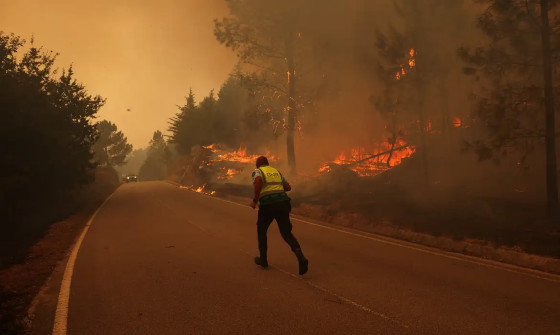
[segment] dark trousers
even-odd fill
[[[259,207],[257,224],[258,242],[259,250],[262,257],[266,257],[267,251],[267,232],[270,225],[274,219],[276,220],[282,237],[289,245],[293,252],[294,251],[301,248],[297,240],[292,233],[292,225],[290,221],[289,215],[291,211],[291,206],[290,201],[279,202]]]

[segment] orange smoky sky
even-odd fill
[[[107,119],[117,124],[135,148],[146,147],[155,130],[167,131],[169,118],[178,111],[176,105],[182,105],[189,89],[193,89],[199,101],[213,89],[218,90],[236,63],[236,55],[217,42],[213,34],[213,20],[227,15],[227,9],[224,0],[160,0],[156,1],[108,0],[85,1],[57,0],[0,0],[0,31],[16,34],[28,40],[33,37],[37,46],[43,46],[60,54],[57,59],[57,67],[66,68],[72,64],[78,80],[84,84],[90,93],[102,95],[108,101],[98,114],[98,120]]]

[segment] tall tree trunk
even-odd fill
[[[440,98],[438,99],[442,114],[441,113],[442,131],[443,138],[450,146],[452,141],[452,127],[453,129],[451,117],[449,111],[449,96],[446,84],[443,78],[439,78],[438,84],[439,86]]]
[[[418,89],[420,93],[420,98],[417,104],[419,120],[420,142],[420,151],[422,170],[424,185],[424,191],[428,194],[430,191],[430,178],[428,162],[427,134],[428,126],[425,117],[424,107],[423,100],[425,96],[424,94],[425,90],[422,81]]]
[[[294,34],[293,27],[291,27],[286,38],[286,58],[288,69],[288,105],[287,136],[287,154],[289,167],[292,174],[297,174],[294,141],[294,132],[296,125],[297,112],[296,95],[296,76],[294,54]]]
[[[550,44],[549,4],[549,0],[541,0],[541,15],[542,23],[541,27],[542,37],[542,47],[543,63],[545,94],[546,130],[546,174],[547,196],[547,206],[549,214],[556,214],[558,209],[558,196],[557,171],[555,133],[555,114],[554,107],[553,84]]]
[[[396,116],[396,112],[393,112],[393,116],[392,125],[393,125],[392,130],[392,135],[390,152],[386,162],[387,167],[390,168],[391,168],[391,159],[393,155],[394,150],[397,139],[397,135]]]
[[[111,166],[110,161],[107,145],[107,144],[104,145],[105,161],[105,166]]]
[[[417,111],[419,124],[420,146],[418,150],[421,160],[424,188],[425,193],[430,194],[430,172],[428,160],[428,147],[427,143],[428,123],[426,119],[425,103],[424,102],[427,96],[427,82],[428,80],[425,69],[426,65],[423,60],[423,56],[422,52],[426,50],[423,36],[426,32],[423,19],[420,15],[421,11],[419,1],[413,0],[412,5],[414,16],[411,22],[412,26],[408,28],[411,32],[411,38],[415,52],[416,68],[416,74],[414,83],[417,96],[417,101],[415,107]]]

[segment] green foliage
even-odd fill
[[[132,145],[127,143],[127,139],[121,131],[117,131],[117,126],[109,121],[105,120],[97,123],[96,125],[98,137],[92,148],[94,154],[94,158],[96,162],[103,166],[120,166],[126,164],[126,157],[132,150]]]
[[[169,130],[172,133],[170,142],[176,144],[177,151],[182,154],[188,154],[192,146],[197,145],[207,145],[211,144],[213,139],[211,137],[214,112],[215,100],[212,93],[199,105],[196,104],[194,94],[191,89],[184,106],[178,106],[180,112],[170,119],[170,126]]]
[[[212,92],[197,105],[192,90],[186,99],[185,105],[179,107],[179,112],[169,121],[171,134],[170,143],[174,143],[179,154],[189,154],[193,146],[205,146],[214,143],[221,143],[233,148],[236,148],[243,144],[249,146],[262,144],[263,139],[267,141],[274,139],[274,135],[270,131],[270,118],[259,112],[257,102],[243,82],[243,77],[238,73],[233,73],[221,87],[216,97]]]
[[[76,81],[71,67],[58,75],[53,68],[56,56],[52,53],[36,47],[32,43],[28,46],[19,36],[0,34],[0,209],[3,214],[0,236],[12,236],[34,230],[29,222],[46,224],[60,214],[59,209],[61,199],[66,199],[70,191],[91,180],[91,172],[94,166],[91,162],[90,148],[95,138],[95,128],[90,122],[104,102],[100,96],[91,96],[81,84]],[[41,229],[35,229],[31,234],[36,234]]]

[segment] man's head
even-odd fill
[[[262,166],[266,166],[269,165],[268,159],[264,156],[261,156],[257,158],[256,163],[256,167],[259,168]]]

